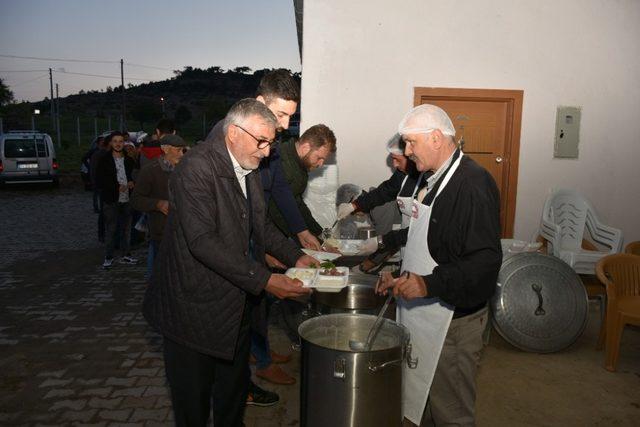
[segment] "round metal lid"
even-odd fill
[[[586,290],[579,277],[566,263],[554,257],[537,253],[521,253],[512,256],[503,262],[499,275],[496,292],[491,302],[493,314],[493,324],[502,337],[516,347],[525,351],[544,353],[559,351],[571,345],[582,333],[586,325],[588,313],[588,299]]]

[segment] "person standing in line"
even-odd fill
[[[169,383],[176,424],[180,426],[206,426],[213,402],[214,426],[237,427],[242,425],[249,380],[247,373],[250,344],[250,329],[255,310],[268,292],[278,298],[301,297],[311,292],[299,281],[270,271],[265,264],[265,252],[272,253],[291,266],[306,267],[319,261],[306,255],[291,241],[282,235],[267,217],[260,175],[256,172],[262,159],[268,156],[275,137],[276,118],[265,105],[254,99],[243,99],[232,106],[224,120],[223,133],[196,147],[183,158],[169,179],[169,215],[151,282],[145,294],[143,312],[148,322],[164,335],[164,357],[166,374]]]
[[[307,129],[297,141],[293,138],[281,144],[279,148],[285,178],[294,196],[297,206],[303,217],[307,228],[314,234],[318,235],[322,234],[322,228],[317,222],[303,199],[303,195],[307,186],[309,172],[322,166],[329,155],[336,151],[336,138],[333,132],[326,125],[318,124]],[[279,229],[289,237],[293,236],[283,215],[273,199],[269,204],[269,215]]]
[[[89,170],[91,183],[93,191],[93,200],[94,212],[99,214],[98,217],[98,239],[101,243],[105,241],[105,232],[104,217],[102,209],[102,199],[96,177],[99,160],[109,152],[109,144],[106,142],[104,137],[99,137],[96,143],[97,144],[97,148],[91,155],[89,162]]]
[[[175,124],[173,120],[166,118],[162,118],[157,124],[154,133],[149,137],[144,139],[140,153],[139,163],[140,168],[144,167],[148,162],[162,155],[162,152],[159,140],[166,135],[175,135],[176,133]]]
[[[302,247],[315,250],[320,250],[320,242],[309,230],[284,175],[278,144],[274,144],[269,155],[262,160],[259,167],[262,181],[264,198],[267,207],[272,199],[280,210],[292,234]],[[277,119],[276,136],[278,139],[289,126],[290,117],[295,113],[300,97],[299,85],[288,70],[278,69],[268,73],[261,79],[256,94],[256,100],[266,105]],[[279,354],[271,350],[268,337],[268,301],[256,308],[261,314],[252,331],[251,353],[256,364],[256,375],[274,384],[290,385],[295,383],[295,378],[283,370],[279,365],[290,361],[291,356]],[[279,396],[275,393],[261,388],[251,381],[247,405],[269,406],[279,402]],[[204,143],[222,135],[224,121],[220,121],[212,129]],[[267,253],[267,264],[273,268],[281,268],[285,266],[274,257]]]
[[[109,144],[110,152],[99,160],[96,173],[96,181],[102,197],[105,226],[105,238],[106,242],[105,257],[102,267],[106,269],[111,268],[113,263],[116,240],[120,238],[119,247],[123,255],[119,262],[126,264],[136,264],[138,260],[130,255],[131,210],[129,200],[129,195],[134,186],[132,175],[134,165],[132,160],[124,154],[124,137],[122,132],[115,131],[105,138],[105,143]]]
[[[148,225],[150,234],[147,263],[147,279],[151,277],[154,261],[161,242],[169,209],[168,181],[170,176],[186,151],[187,144],[179,135],[168,134],[161,139],[161,145],[162,155],[146,165],[140,172],[133,191],[131,202],[132,208],[148,214]]]

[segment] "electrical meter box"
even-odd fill
[[[579,150],[579,140],[581,112],[581,107],[559,106],[557,110],[555,135],[554,154],[554,158],[578,158]]]

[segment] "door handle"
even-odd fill
[[[495,160],[497,164],[498,163],[502,163],[503,162],[503,158],[501,156],[497,156]]]

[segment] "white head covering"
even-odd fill
[[[435,105],[423,104],[413,108],[407,113],[400,123],[397,131],[401,135],[421,133],[428,133],[438,128],[445,135],[455,136],[455,129],[449,117],[445,111]]]

